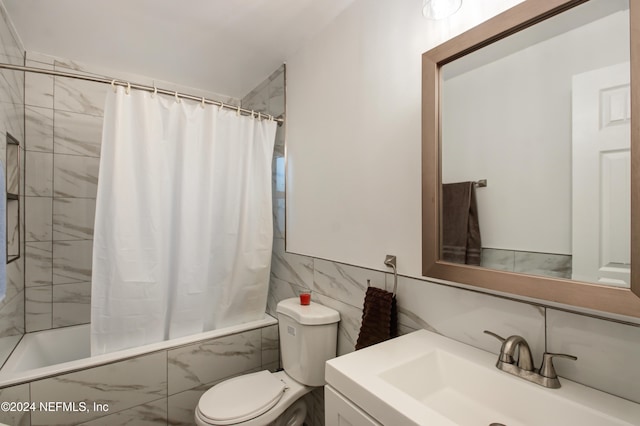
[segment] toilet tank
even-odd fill
[[[339,313],[331,308],[313,302],[309,305],[301,305],[298,298],[292,298],[281,301],[277,306],[276,310],[279,323],[279,330],[280,346],[283,368],[288,375],[297,381],[308,386],[324,386],[325,361],[336,357],[337,335],[338,323],[340,319]]]

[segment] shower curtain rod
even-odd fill
[[[158,88],[154,86],[143,85],[115,79],[102,78],[79,74],[45,69],[4,63],[0,63],[0,69],[5,69],[43,74],[78,79],[88,81],[115,85],[167,95],[175,96],[178,98],[188,99],[218,106],[235,111],[244,115],[248,115],[261,117],[275,121],[280,125],[284,122],[284,118],[277,118],[271,115],[231,105],[218,101],[181,93]]]

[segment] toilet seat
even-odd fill
[[[203,394],[198,405],[199,414],[212,424],[221,425],[230,425],[240,423],[262,415],[273,407],[279,402],[287,388],[284,382],[270,372],[266,370],[255,373],[245,375],[230,379],[218,384]]]

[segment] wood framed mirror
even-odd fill
[[[459,283],[514,295],[615,314],[640,318],[640,156],[640,85],[637,77],[640,73],[640,0],[621,0],[616,10],[608,10],[616,2],[597,0],[525,0],[520,4],[423,54],[422,163],[422,224],[423,276]],[[556,185],[565,188],[565,195],[544,203],[536,200],[535,205],[551,212],[550,216],[566,216],[570,219],[557,227],[564,235],[565,255],[574,266],[573,276],[556,276],[457,263],[442,260],[443,233],[442,184],[447,183],[442,174],[453,175],[444,167],[443,154],[447,141],[457,128],[466,129],[474,138],[475,148],[484,149],[487,141],[480,136],[479,127],[486,127],[482,118],[473,125],[469,119],[451,117],[450,112],[462,109],[463,105],[443,95],[454,91],[444,87],[445,71],[454,76],[468,73],[471,68],[484,66],[508,55],[519,45],[519,53],[528,48],[515,38],[528,32],[541,32],[545,41],[566,33],[566,29],[554,29],[550,22],[558,22],[575,30],[567,16],[587,10],[579,25],[600,22],[598,12],[611,19],[623,19],[626,24],[624,46],[627,56],[627,84],[612,84],[615,90],[626,87],[626,93],[619,97],[617,92],[597,91],[599,99],[620,98],[620,109],[614,105],[607,114],[612,121],[626,122],[627,151],[615,161],[605,156],[597,156],[600,169],[626,170],[624,185],[627,192],[622,201],[626,208],[612,208],[609,198],[599,200],[599,206],[583,209],[575,200],[556,212],[556,208],[565,198],[572,199],[580,190],[572,185],[583,180],[574,174],[580,169],[570,151],[575,145],[576,121],[562,124],[569,159],[575,161],[565,166],[568,182]],[[623,240],[620,260],[616,260],[607,247],[594,249],[602,270],[626,269],[628,277],[622,280],[598,277],[586,280],[576,272],[578,261],[576,248],[582,245],[575,237],[584,233],[576,226],[586,211],[603,211],[605,215],[621,211],[626,214],[619,217],[596,217],[597,225],[591,227],[600,230],[605,219],[612,223],[627,222],[627,231],[615,230]],[[533,118],[541,125],[539,133],[521,124],[513,127],[527,136],[526,142],[531,146],[556,137],[556,126],[543,127],[547,122],[545,118]],[[581,77],[574,74],[561,100],[547,102],[564,110],[562,114],[575,117],[581,115],[571,108],[582,103],[576,96],[576,86],[571,87],[571,81],[579,83]],[[598,45],[603,31],[592,30],[597,44],[575,31],[566,38],[587,40],[583,57],[609,54],[610,49]],[[484,197],[480,191],[499,191],[500,183],[485,175],[466,176],[456,173],[460,180],[475,181],[488,178],[488,187],[477,190],[478,198]],[[534,115],[539,108],[531,108],[532,102],[525,100],[525,107],[513,106],[511,100],[496,102],[524,116]],[[550,54],[534,63],[552,66],[565,56],[561,52]],[[514,136],[506,136],[510,148],[524,156],[536,157],[517,147]],[[486,170],[517,168],[506,155],[501,164]],[[547,170],[534,170],[528,176],[533,182]],[[483,208],[478,201],[480,218],[495,215]],[[491,87],[487,79],[475,77],[480,86]],[[590,192],[604,193],[602,182],[596,181],[597,187]],[[468,101],[482,96],[462,91]],[[530,252],[541,252],[540,245],[532,242]],[[492,74],[498,80],[507,78],[495,70]],[[511,119],[500,113],[498,118],[512,123]],[[478,56],[483,50],[490,53],[484,58]],[[606,127],[601,117],[597,128]],[[512,44],[506,50],[499,43]],[[510,70],[503,74],[508,77],[515,72]],[[497,223],[509,222],[494,218]],[[468,62],[460,67],[459,60]],[[499,241],[491,235],[488,240]],[[532,226],[524,221],[523,227]]]

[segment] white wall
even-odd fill
[[[373,1],[357,0],[301,51],[287,60],[287,251],[378,269],[386,269],[383,263],[386,253],[397,255],[399,273],[420,276],[421,267],[421,53],[516,4],[520,0],[465,1],[457,14],[444,21],[428,21],[421,16],[421,0],[401,1]]]
[[[572,132],[571,75],[629,61],[628,10],[605,17],[445,81],[443,92],[443,182],[488,179],[489,185],[477,191],[483,247],[548,253],[571,254],[571,201],[572,175],[571,158]]]

